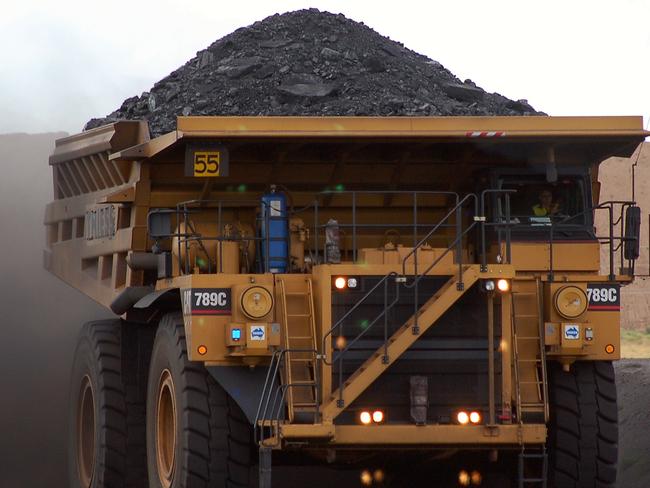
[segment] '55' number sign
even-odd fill
[[[210,152],[205,151],[205,152],[194,152],[193,176],[198,177],[214,177],[219,176],[220,164],[221,155],[219,151],[214,151]]]
[[[199,145],[189,143],[186,148],[185,161],[185,176],[198,177],[223,177],[228,176],[229,162],[229,153],[225,146],[210,144],[205,144]]]

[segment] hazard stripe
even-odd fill
[[[473,138],[478,137],[482,138],[487,137],[500,137],[505,136],[505,132],[503,131],[469,131],[465,133],[467,137],[471,137]]]
[[[604,310],[619,311],[621,310],[621,306],[619,305],[589,305],[588,310]]]
[[[231,310],[193,310],[191,315],[231,315]]]

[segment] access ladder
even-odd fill
[[[287,280],[280,278],[279,283],[279,291],[282,304],[282,319],[283,324],[282,337],[285,354],[283,366],[283,383],[286,389],[287,411],[289,423],[316,423],[318,419],[318,398],[317,369],[314,351],[316,351],[316,330],[313,299],[312,282],[310,278],[306,278],[299,280]]]

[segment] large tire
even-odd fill
[[[69,486],[77,488],[134,488],[146,485],[146,459],[144,421],[144,406],[146,378],[138,377],[138,368],[133,365],[141,358],[132,356],[128,358],[130,346],[126,329],[132,325],[137,329],[138,325],[125,323],[118,319],[86,323],[82,329],[77,343],[71,377],[71,404],[69,422],[68,463],[69,475]]]
[[[617,401],[614,369],[611,362],[600,361],[596,362],[580,361],[573,364],[570,372],[564,372],[558,364],[550,365],[549,372],[550,420],[548,441],[550,486],[557,488],[575,488],[614,487],[616,483],[618,446]]]
[[[150,488],[194,488],[199,487],[238,488],[250,486],[252,457],[252,428],[239,408],[209,374],[203,365],[188,360],[183,322],[179,314],[163,316],[156,334],[152,353],[147,392],[147,457]]]

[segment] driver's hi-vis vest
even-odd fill
[[[549,213],[547,209],[538,204],[537,204],[533,206],[533,211],[535,216],[548,216]]]

